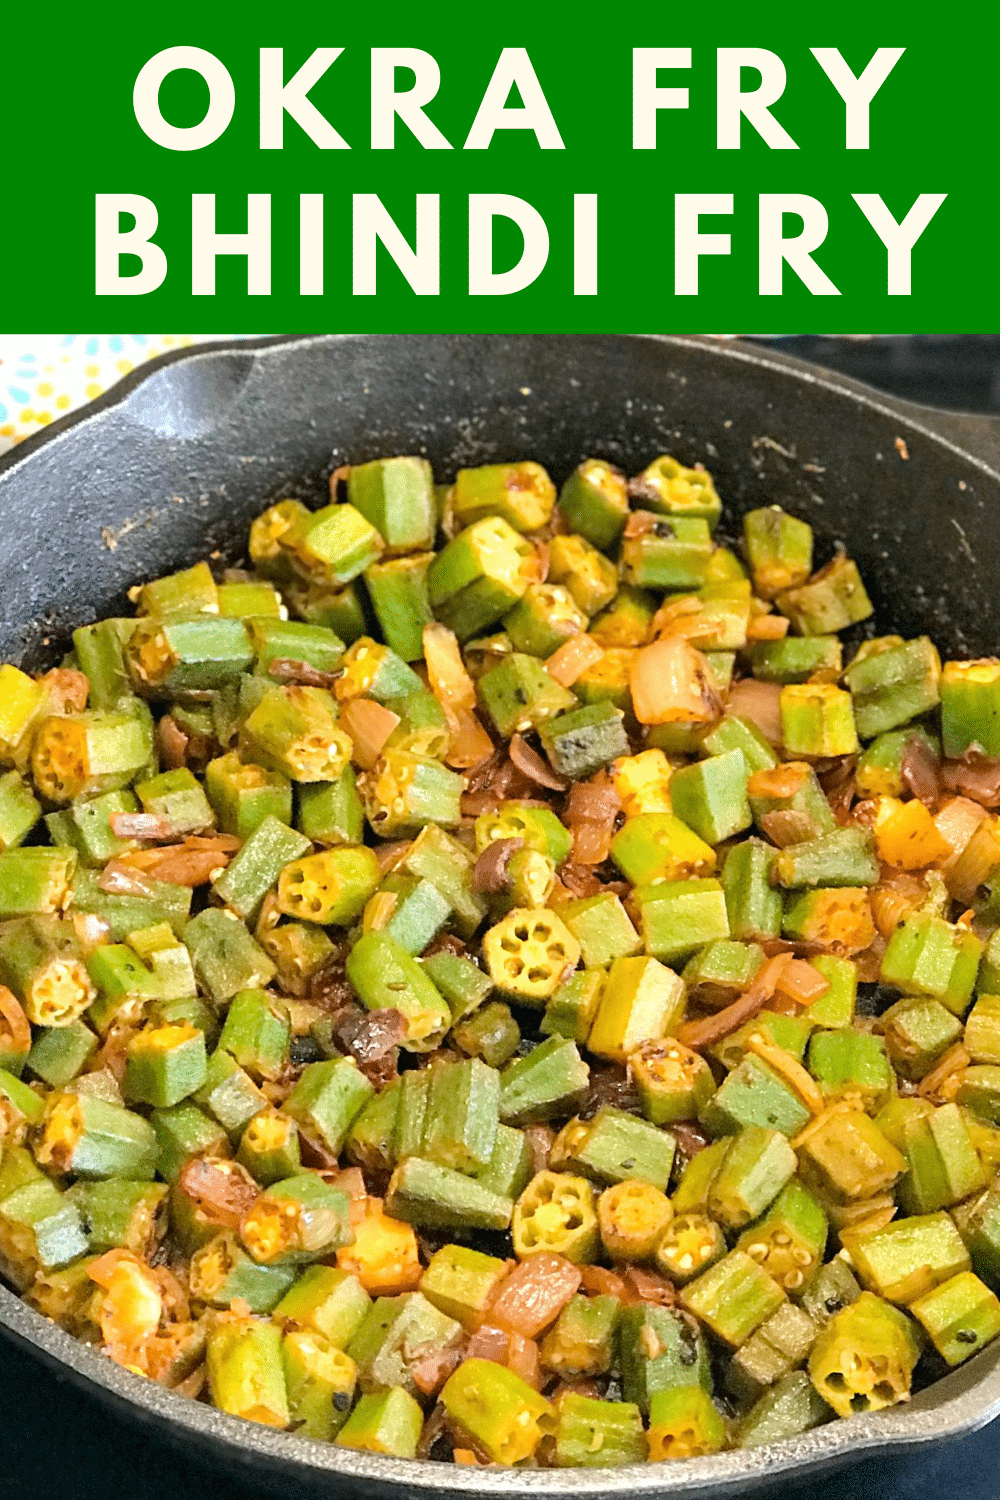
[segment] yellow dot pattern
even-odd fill
[[[19,336],[0,335],[0,454],[86,402],[91,401],[146,362],[170,350],[175,350],[219,335],[156,334],[150,335]]]

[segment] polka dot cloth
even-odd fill
[[[80,405],[96,397],[137,366],[165,352],[195,343],[233,335],[0,335],[0,454]]]

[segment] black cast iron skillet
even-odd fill
[[[212,554],[238,561],[250,518],[269,501],[290,493],[319,503],[332,467],[389,453],[425,453],[443,478],[463,464],[533,456],[559,481],[587,454],[610,458],[632,474],[664,450],[711,467],[730,516],[759,504],[778,501],[813,524],[822,561],[841,540],[856,558],[875,604],[880,629],[930,634],[948,655],[990,655],[1000,647],[1000,420],[946,415],[906,406],[845,379],[745,345],[697,338],[561,337],[512,338],[351,336],[206,346],[161,359],[0,461],[0,657],[34,668],[52,663],[75,625],[124,610],[127,586]],[[493,1471],[406,1462],[344,1451],[235,1420],[134,1376],[83,1346],[0,1287],[0,1331],[119,1409],[124,1419],[167,1429],[174,1440],[260,1482],[272,1478],[288,1493],[331,1491],[363,1497],[641,1495],[731,1496],[789,1476],[968,1432],[1000,1413],[1000,1345],[889,1413],[840,1421],[766,1450],[616,1471]]]

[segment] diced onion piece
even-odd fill
[[[545,666],[549,674],[564,687],[570,688],[584,672],[599,662],[605,654],[604,649],[590,636],[583,631],[568,638],[546,661]]]
[[[761,682],[748,677],[736,683],[730,691],[727,706],[728,714],[746,719],[755,725],[771,744],[779,745],[782,740],[780,709],[781,688],[779,684]]]
[[[357,697],[344,704],[340,714],[340,724],[352,740],[354,748],[352,758],[357,765],[366,770],[372,770],[386,742],[400,722],[400,717],[383,705],[371,699]]]
[[[665,637],[639,650],[632,666],[631,689],[634,711],[639,722],[648,725],[683,722],[708,725],[716,718],[720,706],[705,657],[680,637]]]

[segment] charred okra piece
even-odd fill
[[[623,1311],[619,1324],[619,1358],[624,1396],[647,1413],[657,1392],[677,1388],[700,1388],[708,1392],[711,1388],[711,1366],[704,1338],[695,1324],[672,1309],[644,1302]]]
[[[540,729],[540,740],[550,763],[557,774],[572,780],[586,779],[615,759],[627,754],[629,746],[623,723],[622,711],[609,702],[595,702],[545,720]]]
[[[842,1417],[862,1411],[876,1411],[895,1405],[909,1396],[913,1372],[920,1354],[920,1342],[914,1325],[904,1312],[866,1291],[860,1298],[835,1316],[819,1334],[809,1359],[809,1374],[819,1395]]]
[[[836,633],[869,617],[874,611],[855,563],[843,553],[839,553],[806,583],[786,589],[777,596],[777,608],[790,619],[796,631],[803,636]]]

